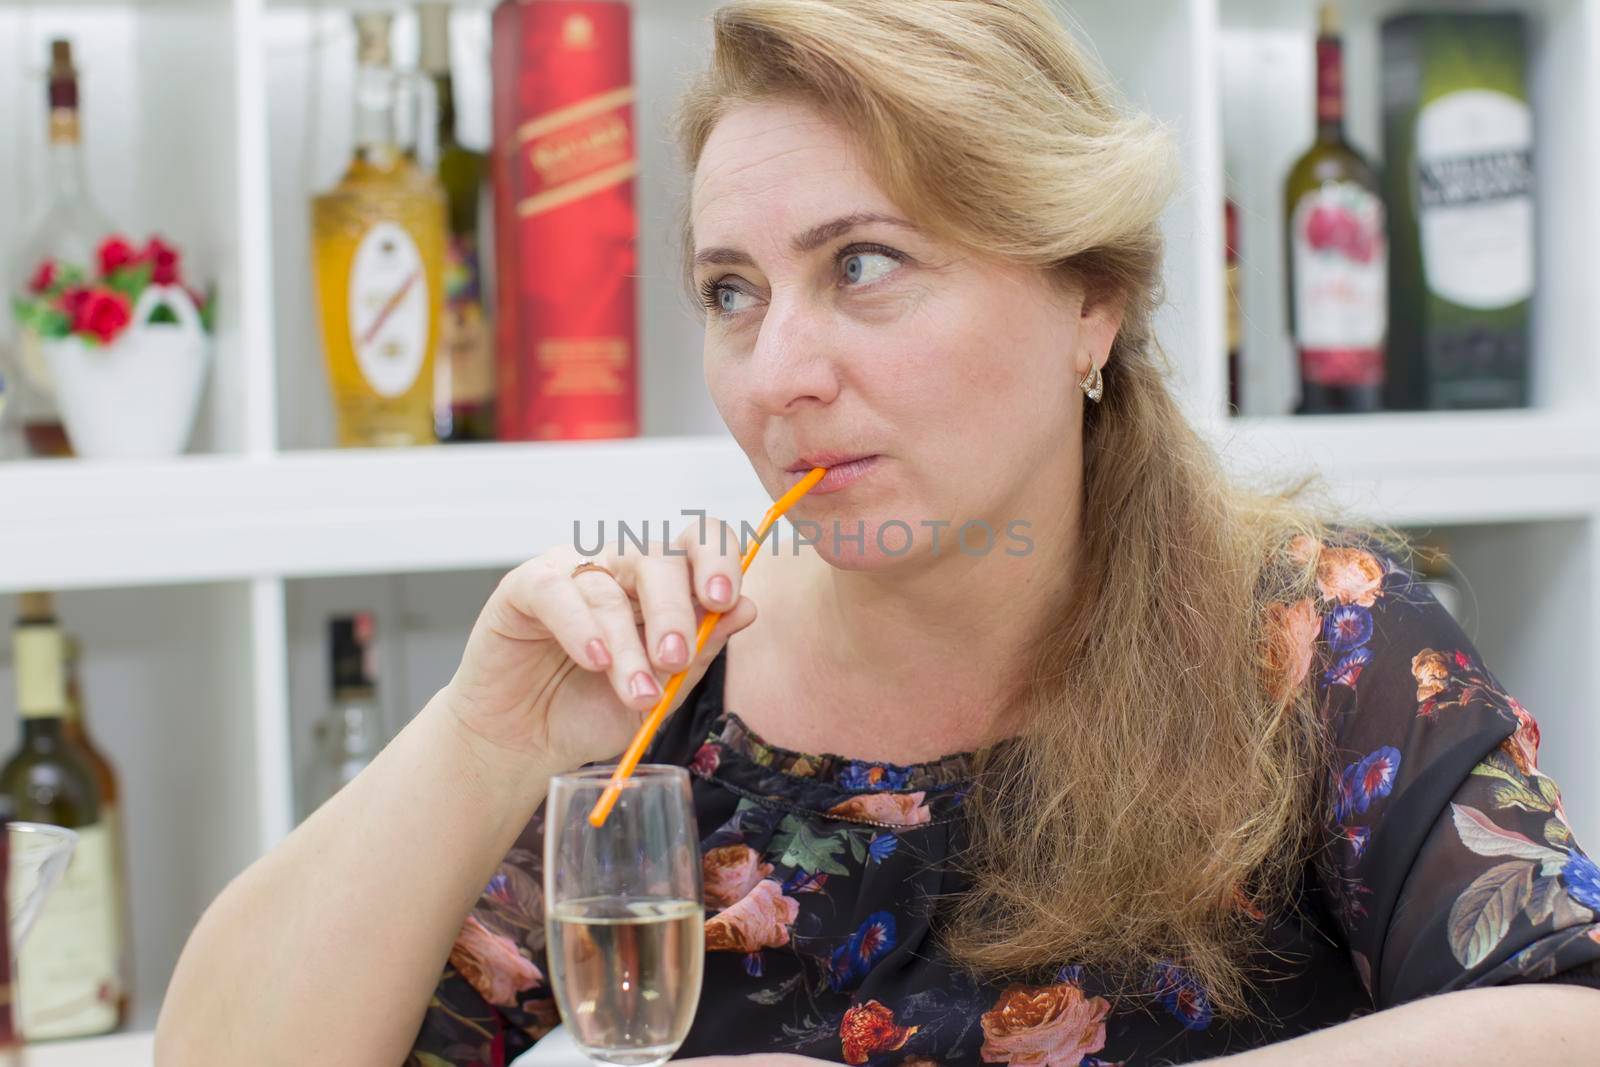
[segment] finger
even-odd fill
[[[614,578],[597,571],[583,572],[570,579],[581,597],[586,601],[600,628],[611,658],[608,673],[613,689],[625,705],[638,709],[650,709],[661,695],[661,685],[652,668],[639,635],[635,603],[628,593]]]
[[[494,624],[505,636],[517,640],[529,640],[549,634],[575,663],[592,670],[605,669],[610,663],[606,634],[585,598],[567,577],[567,568],[561,560],[543,556],[520,564],[501,580],[498,600],[511,610],[498,614]]]
[[[680,554],[668,555],[664,553],[635,560],[633,575],[645,632],[644,642],[656,670],[671,674],[689,665],[696,629],[696,618],[687,556]]]
[[[704,524],[704,535],[686,536],[681,539],[686,550],[696,598],[707,610],[726,611],[738,601],[742,580],[740,537],[734,528],[721,520],[711,519]]]

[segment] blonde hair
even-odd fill
[[[876,181],[894,203],[934,235],[1124,299],[1124,320],[1105,370],[1105,400],[1085,409],[1084,502],[1077,580],[1032,649],[1023,743],[999,748],[969,802],[971,888],[952,903],[941,930],[951,956],[978,973],[1021,977],[1066,963],[1091,964],[1135,987],[1158,961],[1181,962],[1224,1014],[1246,1013],[1257,929],[1246,913],[1288,904],[1299,883],[1320,776],[1319,732],[1306,688],[1279,685],[1288,656],[1272,618],[1312,593],[1314,564],[1284,550],[1298,536],[1323,537],[1325,528],[1288,495],[1254,495],[1233,488],[1171,397],[1150,320],[1160,300],[1160,221],[1176,171],[1171,135],[1149,117],[1121,108],[1105,74],[1040,0],[736,0],[715,12],[713,62],[683,96],[676,122],[680,148],[691,171],[720,117],[739,104],[780,97],[804,101],[854,133]],[[684,280],[692,290],[692,230],[684,215]]]

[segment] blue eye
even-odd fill
[[[886,252],[847,252],[841,261],[846,278],[853,283],[869,283],[878,279],[891,272],[899,263],[899,258]],[[887,264],[887,268],[872,266],[873,259]]]

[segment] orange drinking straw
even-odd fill
[[[686,667],[670,678],[660,699],[640,727],[588,817],[592,827],[601,828],[618,798],[623,784],[633,772],[664,718],[687,672]],[[756,531],[756,537],[741,560],[741,573],[747,573],[769,529],[792,505],[813,488],[827,474],[827,467],[816,467],[779,499],[766,513]],[[701,653],[722,612],[714,611],[707,614],[700,623],[696,639],[694,655]]]

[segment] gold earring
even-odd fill
[[[1104,388],[1103,377],[1100,366],[1092,364],[1091,369],[1079,384],[1080,388],[1091,401],[1098,403],[1102,399]]]

